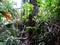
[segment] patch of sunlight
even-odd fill
[[[11,0],[12,3],[13,1],[13,8],[21,8],[22,4],[22,0]]]

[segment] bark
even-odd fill
[[[34,16],[38,14],[38,6],[36,0],[30,0],[30,3],[34,5],[32,12],[33,17]]]

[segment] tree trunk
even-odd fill
[[[32,12],[32,14],[33,16],[38,15],[38,6],[36,0],[30,0],[30,3],[34,5]]]

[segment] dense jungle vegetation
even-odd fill
[[[60,45],[60,0],[20,0],[22,1],[21,8],[13,8],[13,5],[16,4],[12,2],[14,1],[8,0],[0,0],[0,45]]]

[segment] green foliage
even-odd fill
[[[18,41],[14,39],[7,39],[5,43],[5,45],[18,45]]]
[[[11,34],[10,35],[16,36],[17,33],[16,30],[11,29],[13,28],[8,28],[8,30]]]
[[[37,5],[39,8],[38,8],[39,11],[38,11],[38,15],[33,17],[33,20],[35,20],[36,21],[36,24],[35,27],[26,27],[26,32],[29,32],[29,29],[35,28],[34,29],[38,29],[38,27],[37,24],[39,24],[40,22],[48,20],[49,19],[57,17],[58,14],[58,11],[60,9],[60,6],[58,4],[59,3],[59,0],[36,0],[37,1]],[[17,18],[16,16],[18,16],[18,17],[21,16],[22,19],[23,19],[23,21],[27,20],[27,18],[29,14],[32,14],[33,7],[35,6],[29,3],[26,3],[22,7],[21,10],[24,10],[20,12],[18,15],[14,13],[17,13],[17,11],[13,9],[12,7],[13,6],[12,3],[9,2],[11,0],[4,0],[4,1],[0,2],[0,5],[1,7],[0,7],[0,11],[9,11],[11,13],[14,18],[14,21]],[[41,34],[35,35],[32,37],[33,39],[38,39],[36,41],[40,43],[42,39],[43,40],[44,38],[45,31],[44,30],[46,29],[44,27],[42,27],[39,29],[40,32],[39,32]],[[17,35],[17,31],[16,30],[14,30],[12,28],[8,28],[6,30],[8,30],[8,33],[6,34],[6,33],[3,35],[2,36],[0,36],[0,39],[2,40],[5,39],[5,37],[8,38],[8,35],[10,36],[10,35],[16,36]],[[17,41],[14,39],[13,42],[9,39],[6,41],[6,45],[17,45],[17,43],[16,43]],[[23,17],[22,15],[19,15],[21,12],[25,11]],[[0,14],[0,21],[1,21],[1,19],[3,16]],[[21,23],[22,20],[20,22]],[[6,36],[3,36],[6,35]],[[7,34],[9,34],[7,35]],[[57,9],[58,9],[58,10]],[[58,16],[59,17],[59,16]],[[22,23],[23,24],[23,23]],[[43,42],[43,41],[42,42]]]
[[[0,11],[6,11],[11,10],[13,6],[11,2],[8,0],[4,0],[1,2],[0,3],[1,8]]]
[[[58,6],[57,3],[58,5],[58,0],[37,0],[37,3],[39,7],[40,5],[38,15],[37,17],[39,22],[43,20],[45,20],[52,17],[56,17],[57,15],[57,14],[56,10]],[[38,19],[38,17],[39,17],[39,18]]]
[[[29,3],[25,3],[22,8],[24,11],[25,9],[25,13],[23,17],[24,18],[26,19],[28,15],[32,13],[31,11],[33,7],[33,5]]]
[[[5,45],[12,45],[11,42],[13,42],[9,39],[7,40]]]

